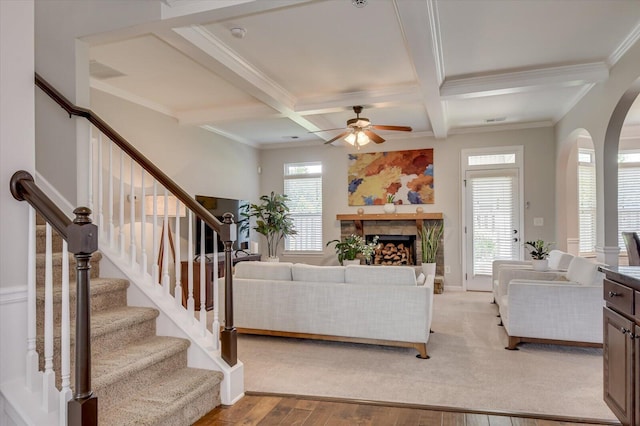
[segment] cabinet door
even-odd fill
[[[634,340],[632,334],[635,324],[627,319],[608,308],[604,308],[604,347],[603,351],[604,369],[604,400],[623,425],[633,425],[634,420],[633,416],[634,404],[633,394],[634,362]]]

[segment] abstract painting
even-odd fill
[[[377,205],[385,205],[388,195],[394,195],[395,204],[434,204],[433,148],[416,150],[355,154],[349,154],[348,175],[348,197],[350,206]]]

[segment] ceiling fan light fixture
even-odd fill
[[[358,149],[362,146],[367,145],[371,140],[365,133],[360,130],[356,130],[345,137],[345,141],[350,144],[354,146]]]
[[[366,6],[368,0],[352,0],[352,5],[358,8],[362,8],[362,7]]]

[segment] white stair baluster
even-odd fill
[[[175,281],[175,288],[174,295],[177,308],[178,307],[182,307],[182,298],[181,275],[181,249],[180,226],[181,208],[181,204],[180,200],[176,196],[176,222],[174,239],[175,251],[174,261]]]
[[[199,318],[202,336],[206,336],[206,284],[205,286],[206,278],[206,267],[205,244],[205,229],[206,223],[201,219],[200,249],[200,262],[199,266],[200,268],[200,281],[199,285],[200,293],[200,309]]]
[[[146,226],[147,222],[146,207],[146,199],[145,176],[145,170],[141,168],[141,209],[140,207],[141,215],[141,237],[140,241],[141,247],[141,259],[140,263],[141,267],[141,272],[145,277],[148,271],[146,244]]]
[[[188,288],[187,308],[189,325],[195,320],[195,312],[193,292],[193,212],[189,209],[188,216],[188,255],[187,266]]]
[[[159,249],[158,243],[157,218],[157,182],[154,178],[153,186],[152,209],[153,207],[152,230],[152,237],[153,253],[155,256]],[[155,285],[159,283],[159,268],[156,260],[152,265],[152,272],[153,284]]]
[[[99,232],[101,236],[106,236],[104,225],[103,197],[103,159],[102,150],[103,146],[102,137],[102,132],[98,136],[98,158],[96,167],[97,171],[98,183],[98,198],[97,202],[98,214],[98,220]]]
[[[220,330],[219,315],[219,277],[219,262],[217,261],[218,257],[218,234],[214,230],[213,236],[214,246],[213,263],[213,287],[212,291],[213,299],[213,320],[212,325],[213,343],[215,350],[219,349],[219,334]]]
[[[60,425],[67,425],[67,403],[72,397],[72,392],[70,386],[70,302],[69,298],[70,294],[69,285],[69,255],[67,242],[63,240],[62,247],[62,281],[61,304],[61,377],[61,384],[59,413]]]
[[[137,251],[135,235],[135,206],[134,175],[134,167],[135,163],[132,158],[130,161],[130,203],[130,263],[133,269],[136,263],[136,253]]]
[[[109,246],[114,249],[115,241],[115,226],[113,218],[114,214],[114,194],[113,181],[114,177],[113,166],[113,144],[109,142],[109,165],[108,176],[109,180],[108,197],[108,201],[109,229]]]
[[[45,298],[44,321],[44,368],[45,368],[42,386],[42,405],[45,412],[52,412],[57,405],[54,399],[54,392],[57,392],[55,385],[55,373],[53,369],[54,343],[53,306],[53,276],[52,253],[52,240],[51,227],[47,222],[46,229],[45,275]]]
[[[36,213],[34,208],[29,205],[28,255],[27,276],[27,333],[26,374],[26,386],[32,392],[36,392],[41,386],[41,375],[39,372],[39,356],[36,347],[36,278],[35,274],[36,270]]]
[[[124,152],[120,149],[120,163],[119,180],[120,178],[119,187],[119,252],[120,256],[124,256],[125,252],[125,244],[124,221],[124,203],[125,199],[124,188]]]
[[[94,208],[94,178],[93,174],[94,164],[94,144],[95,144],[93,136],[93,126],[89,124],[89,148],[88,159],[89,157],[88,166],[88,205],[89,209],[93,212]]]
[[[164,194],[164,199],[163,206],[164,208],[162,234],[162,261],[161,265],[162,271],[162,284],[164,293],[168,295],[170,294],[170,286],[169,263],[170,246],[169,239],[169,223],[168,221],[169,205],[168,191],[165,187]]]

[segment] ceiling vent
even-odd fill
[[[100,80],[104,80],[117,77],[125,76],[125,74],[95,60],[91,60],[89,64],[89,68],[90,76]]]
[[[493,118],[485,119],[485,123],[493,123],[502,122],[506,120],[506,117],[495,117],[497,118]]]

